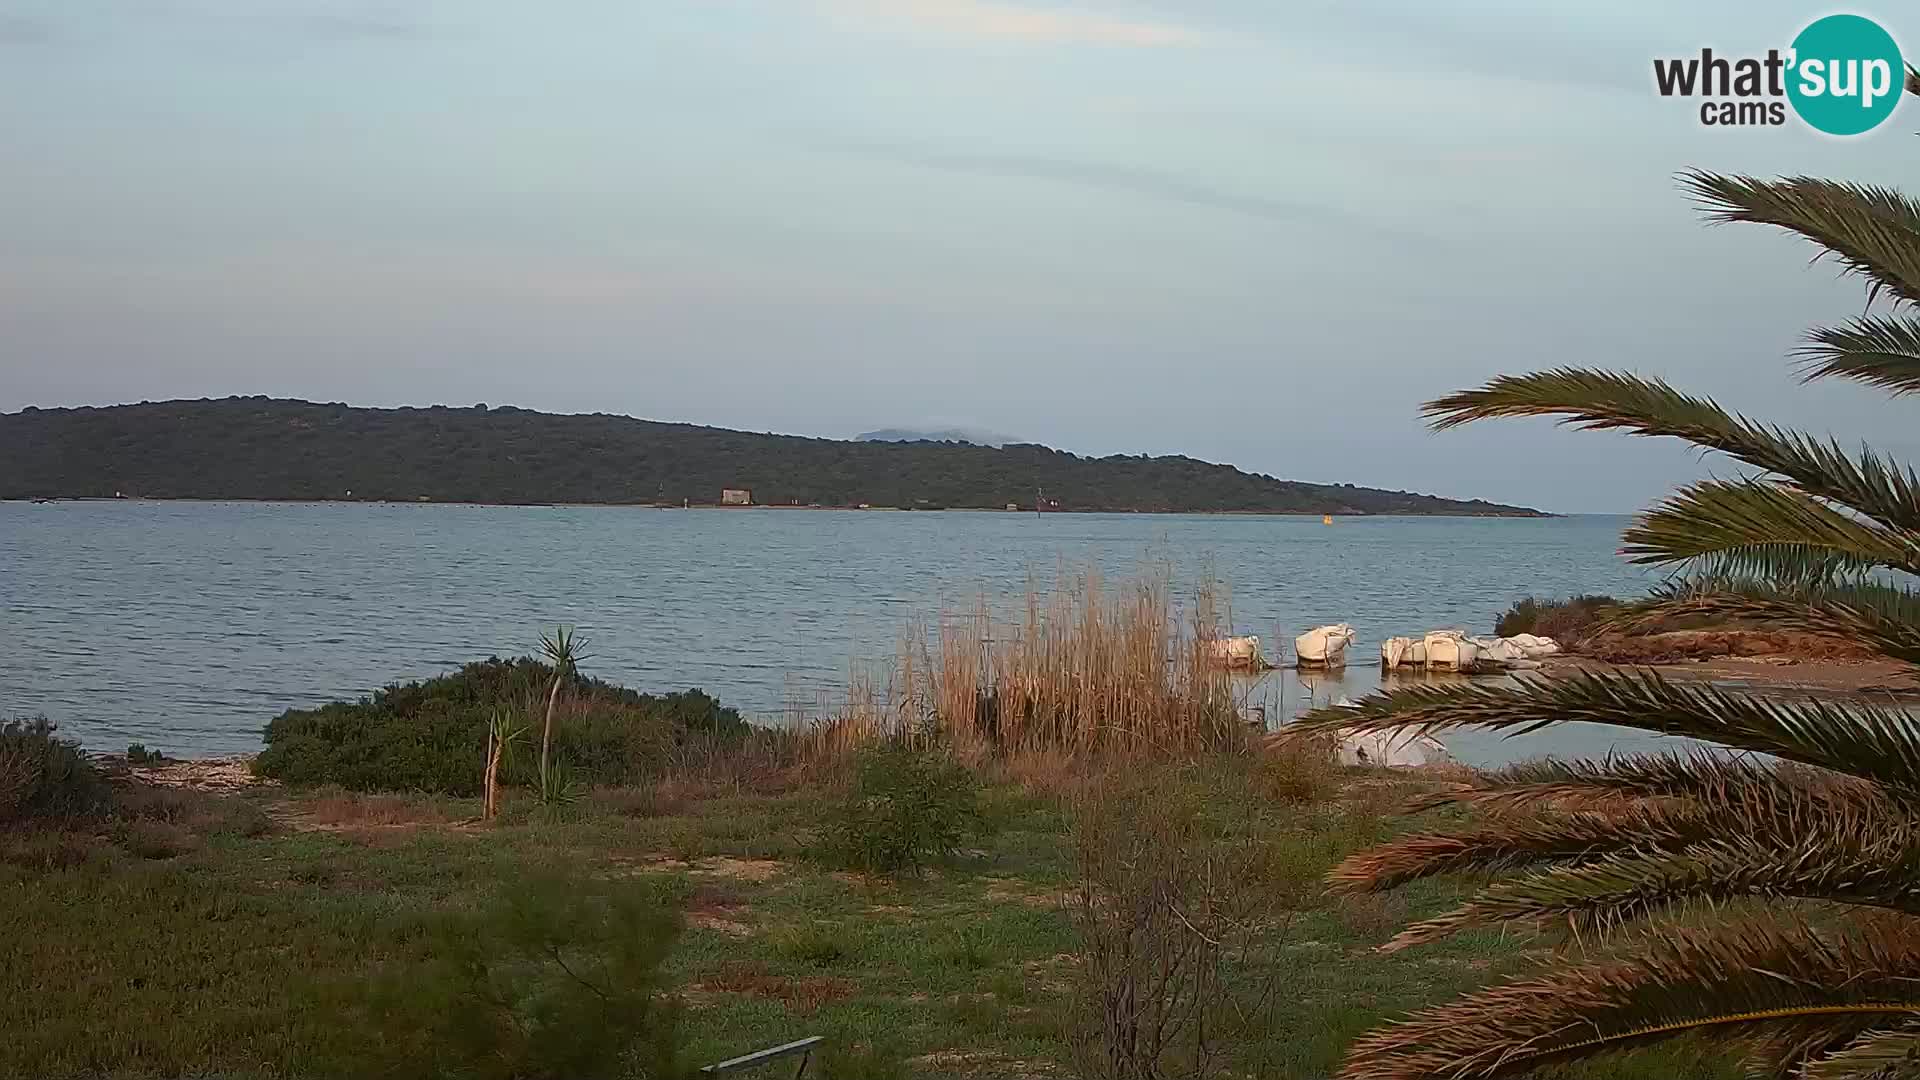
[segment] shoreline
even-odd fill
[[[1848,661],[1823,660],[1794,661],[1782,656],[1718,657],[1694,662],[1645,665],[1619,664],[1571,655],[1551,657],[1537,670],[1469,675],[1471,682],[1492,682],[1530,675],[1550,679],[1586,673],[1622,673],[1651,671],[1673,682],[1706,683],[1719,688],[1761,695],[1806,695],[1843,703],[1854,702],[1920,710],[1920,675],[1893,661],[1870,660]],[[278,785],[277,781],[252,775],[250,765],[261,749],[196,754],[140,764],[127,761],[124,752],[85,750],[87,756],[100,764],[128,770],[130,774],[153,782],[213,791]],[[1458,676],[1442,676],[1438,681],[1451,683]],[[1269,672],[1294,670],[1283,665]]]
[[[1581,516],[1626,516],[1565,514],[1540,511],[1524,513],[1454,513],[1432,512],[1372,513],[1361,511],[1291,510],[1187,510],[1060,508],[1036,511],[1029,507],[1014,510],[993,506],[951,506],[927,507],[864,505],[721,504],[707,503],[676,504],[652,502],[511,502],[427,499],[374,499],[126,496],[0,496],[0,503],[52,504],[57,503],[118,503],[292,505],[451,506],[455,507],[531,509],[540,508],[573,509],[719,510],[733,512],[770,510],[787,511],[830,511],[876,513],[977,513],[1042,516],[1061,515],[1121,515],[1314,518],[1319,517],[1370,519],[1414,518],[1528,520],[1555,520]]]

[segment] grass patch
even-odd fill
[[[613,927],[684,925],[665,950],[652,931],[613,936],[653,943],[632,963],[635,983],[677,995],[681,1006],[654,1014],[687,1064],[700,1065],[811,1034],[830,1040],[814,1067],[829,1076],[1002,1077],[1068,1074],[1083,942],[1064,903],[1078,874],[1072,805],[1050,791],[996,780],[977,792],[979,808],[998,827],[977,857],[898,878],[850,873],[808,857],[847,793],[836,774],[815,783],[698,782],[635,815],[627,798],[598,791],[560,818],[537,814],[524,796],[495,822],[476,828],[474,802],[319,790],[224,796],[117,786],[125,808],[89,827],[0,831],[0,993],[14,1004],[0,1048],[0,1075],[303,1077],[361,1075],[413,1065],[431,1044],[462,1070],[479,1055],[527,1065],[533,1037],[465,1030],[445,1018],[485,1018],[474,970],[530,1013],[545,1010],[575,1031],[596,1005],[563,992],[547,943],[588,979],[608,977]],[[1322,896],[1317,879],[1338,858],[1403,826],[1393,815],[1407,782],[1338,772],[1278,789],[1327,793],[1290,800],[1266,797],[1265,763],[1223,755],[1190,766],[1194,831],[1260,853],[1247,868],[1274,904],[1272,931],[1254,935],[1255,974],[1280,988],[1247,1058],[1264,1062],[1258,1075],[1304,1080],[1329,1076],[1348,1040],[1382,1019],[1515,971],[1541,943],[1476,933],[1390,957],[1373,951],[1399,924],[1454,906],[1462,891],[1447,882],[1419,882],[1378,911]],[[1602,1080],[1721,1075],[1656,1057],[1579,1073]],[[623,1035],[627,1058],[571,1075],[635,1076],[656,1031]],[[611,894],[641,902],[623,923],[605,906]],[[375,1034],[393,1056],[370,1058]],[[394,989],[412,987],[416,1003],[395,1000]]]

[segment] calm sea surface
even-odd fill
[[[1114,581],[1162,559],[1186,582],[1207,568],[1229,587],[1234,627],[1274,645],[1315,624],[1347,620],[1359,629],[1355,668],[1332,680],[1276,671],[1258,690],[1283,716],[1310,702],[1373,689],[1380,638],[1452,625],[1483,633],[1519,595],[1643,591],[1650,579],[1614,554],[1624,518],[1480,519],[1275,517],[454,506],[442,505],[127,502],[0,503],[0,714],[45,714],[95,750],[117,750],[136,740],[180,756],[257,750],[261,726],[283,709],[365,694],[388,681],[433,675],[478,657],[532,652],[542,627],[571,623],[589,640],[587,672],[649,691],[700,687],[749,713],[774,718],[790,704],[838,695],[854,659],[886,660],[910,618],[986,597],[1013,601],[1033,575],[1049,581],[1061,566],[1097,565]],[[1512,741],[1465,734],[1448,740],[1463,758],[1485,762],[1544,753],[1585,753],[1641,741],[1604,728],[1570,728]]]

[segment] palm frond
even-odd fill
[[[1776,848],[1797,849],[1803,835],[1851,822],[1905,826],[1910,809],[1878,787],[1836,773],[1746,756],[1698,751],[1671,755],[1633,755],[1600,762],[1531,761],[1480,775],[1469,784],[1418,798],[1409,807],[1415,811],[1453,803],[1471,804],[1491,814],[1459,828],[1402,836],[1348,857],[1326,876],[1338,892],[1384,891],[1423,877],[1593,862],[1618,853],[1679,853],[1730,834],[1765,838]]]
[[[1901,1023],[1920,1014],[1920,940],[1895,928],[1868,927],[1845,933],[1822,933],[1800,922],[1755,918],[1709,930],[1677,929],[1654,940],[1636,957],[1561,967],[1542,975],[1482,990],[1370,1033],[1351,1047],[1341,1074],[1349,1080],[1490,1080],[1527,1075],[1548,1066],[1637,1048],[1702,1032],[1750,1043],[1790,1027],[1811,1054],[1841,1048],[1866,1031]]]
[[[1898,395],[1920,392],[1920,319],[1889,317],[1861,317],[1844,326],[1817,328],[1809,333],[1809,343],[1800,350],[1806,381],[1824,377],[1843,377],[1878,386]]]
[[[1508,814],[1475,828],[1404,835],[1348,857],[1326,874],[1329,887],[1338,892],[1386,891],[1423,878],[1464,873],[1496,872],[1548,865],[1580,865],[1624,850],[1678,852],[1717,836],[1726,825],[1696,807],[1639,805],[1611,810],[1548,814]]]
[[[1457,392],[1427,403],[1422,411],[1437,431],[1492,417],[1559,416],[1562,423],[1595,430],[1617,429],[1648,437],[1676,437],[1787,478],[1807,494],[1835,501],[1892,528],[1920,530],[1920,479],[1867,449],[1857,461],[1835,443],[1763,425],[1724,410],[1712,400],[1683,394],[1662,380],[1612,372],[1562,368],[1519,376],[1499,376],[1478,389]]]
[[[1808,1064],[1803,1074],[1805,1080],[1908,1080],[1920,1076],[1920,1030],[1906,1028],[1868,1031],[1843,1048]]]
[[[1908,303],[1920,302],[1920,203],[1890,188],[1800,176],[1769,180],[1692,170],[1681,174],[1682,185],[1693,193],[1712,220],[1724,222],[1754,222],[1778,227],[1808,239],[1835,256],[1848,273],[1861,276],[1869,281],[1869,303],[1883,293]]]
[[[1412,685],[1367,697],[1356,705],[1321,707],[1288,725],[1280,734],[1283,740],[1349,731],[1487,729],[1522,735],[1564,722],[1582,721],[1703,740],[1734,749],[1749,750],[1881,783],[1909,792],[1920,792],[1920,722],[1903,712],[1862,702],[1844,703],[1814,699],[1792,700],[1737,693],[1709,685],[1672,682],[1648,670],[1636,673],[1587,672],[1551,679],[1520,678],[1514,685]]]
[[[1870,578],[1877,567],[1827,550],[1787,545],[1756,545],[1731,548],[1695,559],[1687,569],[1686,577],[1693,580],[1742,579],[1772,582],[1782,588],[1809,589],[1820,586],[1856,582]],[[1616,611],[1616,615],[1632,614]]]
[[[1920,666],[1920,592],[1871,581],[1782,588],[1770,580],[1739,577],[1717,577],[1682,581],[1656,591],[1650,604],[1638,605],[1607,625],[1623,629],[1654,625],[1665,619],[1694,616],[1763,620],[1771,628],[1853,641],[1887,658]]]
[[[1581,930],[1603,933],[1670,908],[1751,899],[1823,901],[1920,915],[1920,834],[1909,811],[1869,797],[1846,802],[1806,800],[1742,808],[1686,809],[1671,813],[1651,809],[1623,820],[1619,832],[1609,838],[1602,823],[1583,823],[1597,844],[1616,842],[1614,852],[1559,853],[1558,864],[1490,886],[1456,909],[1411,925],[1386,946],[1390,951],[1424,943],[1473,927],[1503,923],[1565,923]],[[1410,861],[1398,869],[1410,879],[1419,868]]]
[[[1826,503],[1781,484],[1755,480],[1727,481],[1710,480],[1685,486],[1639,517],[1623,536],[1623,554],[1638,563],[1683,563],[1733,553],[1772,552],[1777,560],[1783,552],[1800,552],[1829,566],[1863,571],[1882,566],[1920,575],[1920,534],[1882,527],[1839,512]]]
[[[1533,759],[1476,775],[1472,781],[1408,800],[1407,812],[1416,813],[1452,804],[1467,804],[1499,811],[1544,803],[1585,805],[1592,801],[1610,802],[1622,799],[1695,798],[1724,799],[1730,791],[1761,785],[1796,787],[1825,786],[1853,781],[1835,774],[1795,766],[1790,772],[1779,764],[1751,756],[1702,751],[1678,753],[1617,755],[1598,760]]]

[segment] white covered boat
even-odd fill
[[[1295,642],[1296,656],[1301,664],[1307,666],[1342,667],[1346,664],[1345,652],[1357,636],[1352,626],[1342,623],[1318,627],[1298,636]]]

